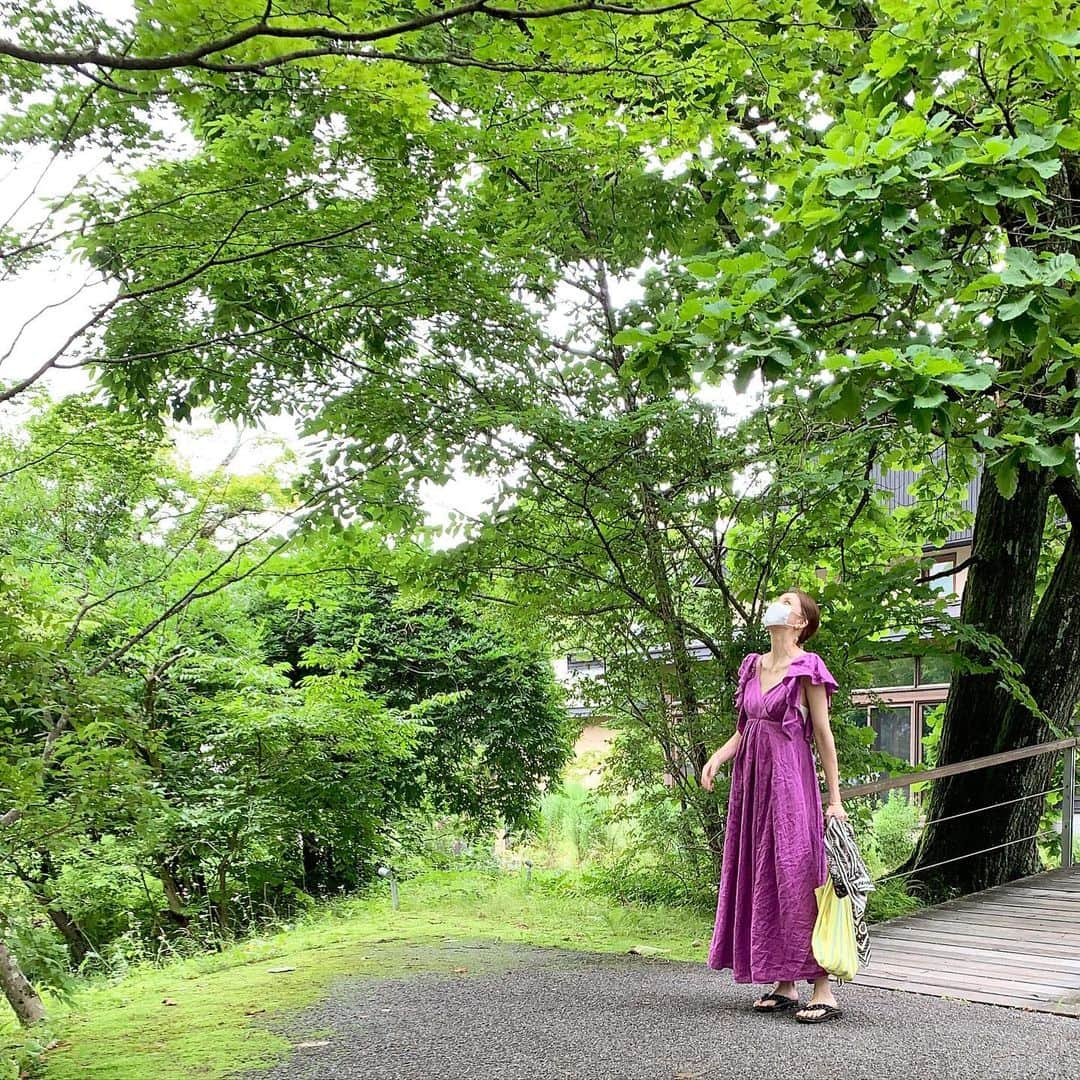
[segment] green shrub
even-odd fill
[[[912,912],[923,906],[923,900],[909,892],[906,880],[899,878],[895,878],[878,884],[868,897],[866,916],[868,922],[878,922],[898,917]]]
[[[671,852],[660,858],[643,856],[641,850],[630,848],[589,864],[582,870],[582,884],[587,891],[621,903],[648,905],[683,906],[710,912],[716,910],[717,890],[710,863],[691,864]]]
[[[873,844],[880,867],[887,871],[894,868],[904,862],[914,850],[917,834],[919,818],[919,808],[908,802],[901,791],[892,790],[888,797],[872,814],[872,828]]]
[[[578,782],[566,781],[557,789],[547,792],[541,800],[538,839],[550,850],[565,850],[576,865],[581,865],[591,854],[612,847],[613,835],[609,828],[608,812],[610,808],[610,800]]]
[[[407,847],[404,843],[395,855],[389,859],[399,881],[433,870],[447,871],[476,870],[494,873],[500,868],[494,850],[494,836],[489,833],[477,833],[466,816],[447,814],[421,816],[417,814],[404,819],[407,824],[401,831],[407,835]]]

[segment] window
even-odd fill
[[[870,724],[875,732],[874,749],[886,752],[913,765],[912,722],[912,708],[908,705],[901,706],[875,706],[870,708]]]
[[[932,739],[929,746],[925,745],[925,741],[931,734],[931,729],[926,717],[944,702],[925,702],[919,704],[919,729],[917,734],[919,757],[926,766],[933,767],[937,762],[937,746],[938,738]],[[940,737],[940,724],[936,735]]]
[[[867,660],[860,663],[859,667],[862,673],[860,681],[863,688],[915,687],[915,659],[910,657],[904,657]]]
[[[946,685],[951,681],[952,669],[951,659],[949,655],[942,656],[927,655],[920,660],[920,666],[919,685]]]
[[[955,555],[941,556],[930,564],[929,568],[925,572],[925,576],[932,579],[927,582],[932,590],[944,596],[955,596]],[[934,577],[940,573],[941,577]],[[946,574],[945,571],[953,571]]]

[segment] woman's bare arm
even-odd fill
[[[701,783],[706,790],[711,790],[716,772],[719,767],[734,757],[738,749],[741,739],[741,734],[737,729],[733,734],[707,761],[702,772]]]
[[[828,792],[829,807],[838,809],[840,816],[847,816],[843,811],[839,785],[839,774],[837,754],[829,716],[828,700],[825,685],[813,684],[808,679],[805,688],[818,753],[825,775]]]

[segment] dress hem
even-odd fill
[[[812,982],[816,979],[826,977],[829,973],[823,968],[806,969],[793,975],[789,970],[783,973],[767,974],[757,974],[745,977],[737,976],[729,963],[718,967],[710,963],[708,965],[712,970],[731,970],[733,981],[742,984],[764,985],[777,982],[794,981],[803,981]]]

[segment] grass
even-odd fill
[[[867,922],[872,923],[884,921],[912,913],[923,906],[923,902],[917,897],[908,892],[905,881],[894,879],[878,884],[868,897],[866,913]]]
[[[401,910],[393,911],[385,894],[339,902],[303,924],[274,935],[248,940],[218,953],[138,971],[116,981],[84,985],[67,1006],[52,1001],[45,1037],[54,1041],[30,1074],[48,1080],[94,1077],[103,1080],[182,1080],[225,1077],[284,1059],[293,1041],[280,1031],[289,1014],[325,996],[334,980],[342,976],[398,976],[425,971],[455,972],[467,977],[483,954],[473,950],[466,961],[451,943],[475,939],[519,942],[585,951],[622,952],[642,944],[674,959],[702,959],[713,928],[708,916],[685,909],[620,905],[575,893],[566,874],[534,872],[531,888],[518,876],[455,871],[428,873],[401,883]],[[0,1043],[13,1061],[23,1037],[10,1027],[0,1029]],[[510,964],[514,959],[497,951],[486,963]]]

